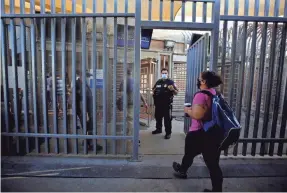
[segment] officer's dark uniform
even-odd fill
[[[164,117],[164,123],[166,135],[166,139],[170,137],[172,127],[171,123],[172,119],[171,115],[173,99],[174,93],[167,87],[171,85],[173,86],[175,90],[178,90],[175,85],[173,80],[172,80],[168,78],[166,79],[159,79],[156,83],[153,88],[153,95],[155,107],[156,131],[153,131],[153,134],[157,134],[162,132],[162,120]]]

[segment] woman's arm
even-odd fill
[[[185,113],[187,113],[192,119],[199,120],[203,119],[207,110],[207,108],[203,105],[194,105],[191,107],[185,107]]]

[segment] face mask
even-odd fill
[[[162,78],[165,79],[167,78],[167,74],[162,74]]]
[[[197,88],[200,89],[201,83],[198,79],[197,82]]]

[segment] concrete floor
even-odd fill
[[[163,127],[163,132],[162,134],[152,135],[151,131],[155,130],[155,121],[151,121],[150,126],[147,130],[141,130],[140,133],[140,142],[141,140],[140,149],[140,153],[143,155],[182,155],[184,150],[184,145],[185,135],[183,131],[183,126],[184,126],[183,122],[174,120],[172,122],[172,135],[170,139],[168,140],[164,139],[165,132]]]

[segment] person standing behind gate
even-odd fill
[[[83,114],[81,106],[82,102],[82,81],[85,81],[86,89],[86,102],[87,112],[89,119],[87,126],[87,134],[91,134],[93,130],[93,118],[92,120],[93,114],[93,108],[92,110],[93,105],[90,105],[93,103],[92,92],[90,88],[87,84],[86,80],[82,80],[81,74],[79,70],[77,70],[76,73],[76,85],[75,83],[76,89],[76,113],[80,121],[83,128]],[[87,139],[88,145],[88,149],[92,149],[93,148],[91,139],[89,139],[88,141]],[[102,150],[102,146],[101,146],[97,144],[96,147],[97,151],[98,151]]]
[[[178,93],[178,89],[175,85],[174,81],[168,78],[168,71],[165,67],[161,70],[161,74],[162,78],[157,81],[153,88],[153,95],[155,107],[156,131],[155,129],[152,133],[153,134],[158,134],[162,133],[162,120],[164,117],[164,123],[166,135],[165,134],[165,139],[170,139],[172,131],[171,132],[172,127],[171,120],[172,122],[171,112],[172,110],[173,96],[177,94]]]
[[[133,89],[134,81],[132,75],[132,73],[130,69],[127,69],[127,82],[126,80],[127,86],[127,107],[128,105],[127,112],[127,135],[130,136],[132,135],[133,125],[133,109],[134,111],[133,104]],[[120,95],[123,96],[124,86],[124,81],[122,81],[119,88]],[[131,141],[128,141],[128,149],[127,153],[131,153],[131,150],[132,146]],[[147,109],[148,107],[147,103],[141,93],[140,95],[141,99],[144,104]],[[123,102],[123,97],[118,98],[121,99],[121,103],[124,103]],[[124,104],[120,104],[122,105]],[[124,135],[126,135],[125,133]]]

